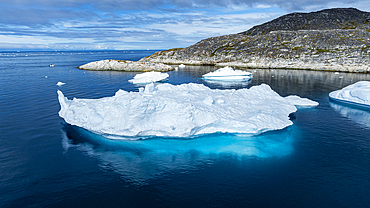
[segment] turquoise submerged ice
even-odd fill
[[[97,133],[123,136],[126,137],[149,136],[182,137],[188,137],[219,132],[226,133],[258,134],[266,131],[282,129],[292,124],[289,115],[298,109],[293,104],[276,93],[266,84],[254,86],[249,89],[229,90],[213,90],[201,84],[190,83],[179,85],[163,84],[157,85],[149,84],[138,92],[129,92],[122,90],[117,91],[115,96],[98,99],[77,99],[69,100],[58,90],[58,97],[61,107],[59,114],[67,123],[78,126]],[[314,102],[313,106],[318,104]]]
[[[344,88],[330,93],[329,96],[334,99],[338,99],[336,100],[351,102],[370,106],[370,82],[368,81],[360,81],[356,83],[355,83]]]

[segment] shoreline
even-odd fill
[[[263,58],[250,62],[237,61],[223,62],[209,62],[190,60],[185,60],[163,59],[143,58],[143,60],[148,61],[155,63],[162,63],[168,65],[179,65],[181,64],[193,66],[209,66],[224,67],[228,66],[233,67],[244,69],[275,69],[298,70],[325,71],[334,72],[357,73],[370,73],[370,66],[363,64],[344,64],[315,62],[313,61],[305,62],[296,60],[274,59],[268,59]]]

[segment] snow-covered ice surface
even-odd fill
[[[115,135],[130,138],[158,136],[163,137],[189,137],[220,132],[224,133],[257,134],[268,131],[282,129],[293,124],[288,115],[298,110],[295,106],[272,90],[268,85],[264,84],[247,89],[231,90],[213,90],[201,84],[192,83],[179,85],[161,84],[156,86],[152,83],[147,85],[138,92],[129,92],[122,90],[117,91],[115,96],[98,99],[78,99],[68,100],[58,89],[58,97],[61,107],[59,114],[69,124],[78,126],[99,134],[108,135]]]
[[[209,72],[209,73],[203,75],[204,80],[205,79],[216,80],[247,80],[251,79],[252,75],[252,73],[240,70],[234,70],[233,68],[229,67],[223,67],[225,68],[221,68],[213,72]]]
[[[330,98],[336,101],[342,102],[344,103],[357,105],[360,107],[368,107],[370,110],[370,82],[368,81],[360,81],[356,83],[355,83],[344,88],[343,89],[331,92],[329,95]]]
[[[164,73],[152,71],[151,72],[147,72],[140,74],[134,75],[136,76],[132,79],[127,81],[134,83],[132,84],[146,84],[148,83],[161,81],[169,77],[170,76],[166,73]]]

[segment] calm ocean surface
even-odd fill
[[[207,82],[201,79],[202,74],[217,69],[213,67],[188,67],[167,73],[170,75],[168,82],[174,84],[191,83],[201,83],[215,89],[238,89],[266,83],[282,96],[295,94],[321,103],[317,108],[299,109],[295,114],[294,124],[288,128],[255,136],[240,136],[229,134],[214,134],[191,139],[159,138],[134,141],[108,140],[83,129],[68,125],[57,115],[60,109],[56,91],[61,90],[67,98],[99,98],[114,95],[117,90],[136,91],[141,87],[127,82],[137,73],[78,70],[77,66],[96,60],[113,59],[137,60],[156,51],[82,51],[78,52],[0,52],[0,207],[369,207],[370,201],[370,112],[339,105],[328,100],[328,93],[361,80],[370,80],[370,74],[353,74],[307,71],[273,70],[253,70],[253,80],[248,83],[229,83]],[[60,86],[55,85],[60,81],[67,84]],[[53,63],[56,67],[48,67]]]

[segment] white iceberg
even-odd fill
[[[129,80],[128,81],[134,84],[146,84],[148,83],[161,81],[169,77],[170,76],[166,73],[164,73],[152,71],[151,72],[147,72],[140,74],[135,75],[135,76],[133,79]]]
[[[361,108],[370,109],[370,82],[368,81],[360,81],[356,83],[348,86],[340,90],[334,91],[329,94],[329,98],[332,100],[351,105],[356,106]]]
[[[223,67],[225,68],[221,68],[213,72],[209,72],[209,73],[203,75],[204,80],[205,79],[216,80],[248,80],[252,78],[252,73],[240,70],[234,70],[233,68],[229,67]]]
[[[286,100],[292,104],[296,106],[303,107],[311,107],[318,106],[319,104],[318,102],[310,100],[306,98],[302,98],[296,95],[291,95],[286,97],[285,96],[285,101]]]
[[[186,66],[184,64],[180,64],[179,67],[180,68],[184,68]]]
[[[55,85],[61,86],[65,84],[66,83],[61,82],[57,82],[57,84]]]
[[[258,134],[266,131],[282,129],[293,124],[288,115],[298,110],[295,106],[272,90],[268,85],[264,84],[246,89],[234,90],[213,90],[201,84],[192,83],[179,85],[163,84],[155,86],[152,82],[138,92],[129,92],[122,90],[117,91],[115,96],[98,99],[78,99],[68,100],[58,89],[58,97],[61,107],[59,114],[69,124],[78,126],[99,134],[117,135],[125,137],[148,137],[153,136],[176,137],[187,137],[218,132],[227,133]]]

